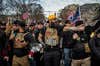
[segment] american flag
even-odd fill
[[[75,14],[73,16],[72,22],[74,23],[79,20],[81,20],[80,8],[81,7],[78,7]]]
[[[74,11],[70,11],[68,15],[67,20],[71,20],[72,21],[74,13],[72,12]]]
[[[75,23],[77,21],[81,19],[80,8],[79,6],[74,14],[73,10],[72,12],[71,10],[67,18],[67,20],[71,20],[71,22]]]

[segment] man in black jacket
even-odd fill
[[[62,40],[63,44],[62,47],[63,45],[64,58],[64,66],[70,66],[71,62],[71,60],[70,56],[71,54],[70,55],[71,51],[72,47],[74,43],[73,37],[74,31],[72,30],[67,29],[69,30],[65,29],[63,29],[62,35],[63,41]],[[66,27],[70,27],[68,28],[72,27],[70,20],[66,20],[64,28]]]
[[[88,37],[86,33],[85,32],[85,26],[83,22],[84,21],[77,21],[75,24],[76,27],[83,27],[84,25],[84,29],[80,31],[76,31],[73,36],[74,41],[74,45],[72,49],[72,61],[71,66],[90,66],[90,54],[89,54],[87,46],[88,46]]]
[[[93,39],[91,39],[89,44],[91,51],[91,66],[100,66],[100,21],[98,21],[93,28],[94,28],[95,32],[94,34],[96,35],[90,37]]]

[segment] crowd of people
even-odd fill
[[[87,26],[85,25],[83,20],[79,20],[74,23],[74,24],[69,20],[64,21],[53,19],[51,19],[44,23],[42,22],[37,22],[35,23],[33,22],[29,24],[26,24],[24,21],[20,20],[16,20],[11,23],[13,24],[11,24],[8,22],[1,21],[0,24],[0,66],[64,66],[100,66],[100,28],[100,21],[96,21],[98,22],[93,26]]]

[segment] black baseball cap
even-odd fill
[[[13,24],[16,24],[22,27],[25,27],[26,25],[24,21],[16,20],[16,22],[15,20]]]
[[[80,21],[76,21],[75,26],[80,26],[78,25],[84,24],[83,21],[84,20],[78,20]]]

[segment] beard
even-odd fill
[[[14,30],[14,32],[19,32],[19,29],[15,29],[17,30]]]
[[[55,28],[55,26],[56,28],[55,23],[51,23],[50,26],[50,28]]]

